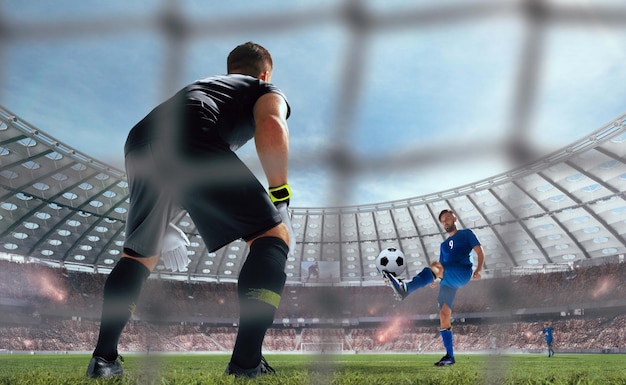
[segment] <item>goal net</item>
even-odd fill
[[[327,342],[322,343],[301,343],[301,353],[331,354],[343,354],[343,343],[335,342],[337,343]]]

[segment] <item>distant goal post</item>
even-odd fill
[[[301,343],[300,348],[301,353],[310,354],[342,354],[343,350],[344,344],[340,342],[332,342],[314,343],[308,342],[306,343]]]

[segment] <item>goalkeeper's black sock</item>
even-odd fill
[[[134,311],[136,302],[140,295],[143,285],[150,273],[149,269],[139,262],[130,258],[121,258],[109,275],[105,283],[103,297],[103,304],[100,329],[97,343],[93,355],[103,358],[110,361],[116,359],[118,355],[117,346],[122,332],[126,324]]]
[[[261,350],[266,331],[272,325],[286,279],[284,271],[288,251],[288,246],[282,239],[274,237],[262,237],[255,240],[251,245],[249,254],[241,270],[238,281],[238,293],[240,309],[240,317],[239,328],[231,360],[235,364],[244,369],[256,368],[261,359]]]

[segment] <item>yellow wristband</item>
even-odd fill
[[[269,193],[272,203],[287,201],[291,198],[292,192],[288,184],[286,184],[276,187],[269,187]]]

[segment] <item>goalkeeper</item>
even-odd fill
[[[190,84],[153,110],[130,131],[125,146],[125,162],[130,188],[130,201],[123,254],[106,280],[100,328],[97,343],[86,373],[91,378],[112,377],[123,373],[117,348],[123,329],[130,318],[145,281],[155,267],[163,251],[166,264],[185,270],[186,256],[177,251],[177,242],[184,246],[187,238],[173,230],[169,224],[184,210],[188,212],[209,251],[214,251],[239,238],[246,240],[250,250],[238,277],[238,295],[240,307],[240,323],[231,359],[225,374],[250,378],[275,372],[260,354],[265,334],[272,323],[286,279],[284,270],[292,233],[287,208],[291,194],[288,182],[288,127],[286,121],[291,112],[284,93],[270,83],[273,67],[271,55],[263,46],[250,42],[237,46],[227,57],[227,74],[204,78]],[[252,138],[269,186],[269,193],[234,152]]]

